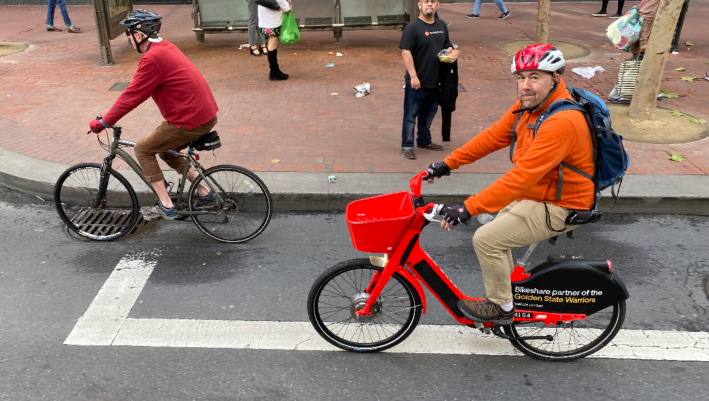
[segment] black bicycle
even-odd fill
[[[213,131],[191,142],[186,153],[168,151],[170,155],[186,158],[188,162],[178,182],[177,190],[173,192],[171,183],[166,182],[166,186],[175,204],[179,219],[190,217],[203,233],[219,241],[230,243],[241,243],[251,240],[263,232],[270,221],[273,211],[272,197],[266,185],[252,172],[242,167],[231,165],[218,165],[205,170],[199,163],[199,156],[194,150],[211,150],[221,146],[217,133]],[[54,193],[55,205],[60,217],[70,230],[85,238],[102,241],[116,240],[132,232],[138,220],[140,206],[138,196],[127,179],[111,167],[116,155],[128,164],[154,193],[154,189],[146,179],[140,166],[122,147],[135,147],[135,142],[120,139],[122,129],[118,126],[109,126],[113,131],[113,138],[109,145],[97,135],[98,141],[109,153],[102,164],[83,163],[72,166],[63,173],[56,182]],[[204,184],[216,195],[216,199],[204,200],[198,197],[197,187]],[[183,194],[190,165],[199,175],[188,189],[186,198]],[[155,202],[151,197],[146,197],[143,202]]]

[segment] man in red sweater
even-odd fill
[[[139,53],[143,54],[136,72],[130,84],[103,118],[94,120],[89,124],[92,132],[97,133],[109,126],[115,125],[121,118],[144,102],[149,97],[153,98],[165,121],[150,134],[136,143],[135,154],[147,180],[152,186],[159,199],[155,206],[141,208],[141,213],[147,218],[161,217],[171,219],[178,217],[164,183],[164,177],[156,158],[156,154],[179,173],[183,173],[186,162],[185,158],[169,156],[168,150],[181,151],[193,140],[211,131],[217,121],[216,115],[218,108],[208,84],[196,68],[177,47],[158,36],[161,25],[161,17],[153,12],[142,10],[134,10],[120,24],[126,27],[126,35]],[[204,185],[198,187],[198,197],[207,202],[216,196]],[[186,177],[191,181],[197,178],[196,172],[191,168]]]
[[[573,99],[561,77],[565,63],[562,52],[550,45],[534,43],[519,51],[513,60],[512,69],[517,81],[518,102],[497,122],[473,138],[441,162],[432,164],[428,170],[430,178],[450,175],[450,170],[472,163],[493,152],[512,145],[511,156],[515,166],[492,184],[476,195],[471,196],[464,202],[444,209],[443,229],[448,230],[478,214],[499,212],[494,220],[476,231],[473,238],[473,244],[482,269],[487,298],[485,301],[460,300],[457,305],[464,315],[475,322],[490,322],[505,325],[513,323],[514,309],[510,275],[514,267],[511,249],[536,243],[577,227],[567,223],[569,209],[590,210],[594,201],[594,183],[567,165],[592,177],[595,171],[591,133],[583,114],[576,110],[561,111],[552,115],[541,124],[535,137],[533,130],[536,120],[556,100]],[[516,143],[512,143],[512,129],[516,132]]]

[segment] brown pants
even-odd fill
[[[166,121],[165,121],[150,134],[136,143],[135,150],[136,159],[141,167],[147,181],[152,182],[163,180],[164,176],[155,156],[157,154],[172,168],[180,174],[183,174],[186,161],[185,158],[172,156],[166,152],[170,150],[176,151],[180,151],[186,148],[191,141],[202,136],[211,131],[218,121],[216,117],[208,122],[191,130],[187,130],[184,125],[180,128]]]
[[[511,273],[515,266],[512,256],[511,249],[530,245],[550,238],[561,233],[553,232],[547,227],[546,214],[544,203],[527,200],[513,202],[500,211],[493,221],[479,228],[473,236],[473,245],[483,271],[483,277],[487,298],[494,303],[501,304],[513,301],[511,286]],[[566,226],[565,221],[569,214],[567,209],[551,204],[547,204],[549,212],[551,227],[557,230],[569,231],[579,226]]]

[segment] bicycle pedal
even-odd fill
[[[142,209],[141,208],[140,213],[144,220],[153,220],[161,217],[163,216],[156,215],[148,211]]]

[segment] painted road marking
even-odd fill
[[[158,254],[141,254],[122,259],[108,279],[84,315],[80,319],[64,343],[71,345],[100,345],[154,347],[170,347],[317,351],[336,351],[340,349],[329,344],[316,333],[309,322],[296,322],[170,319],[137,319],[127,318],[129,312],[145,285],[156,264]],[[709,333],[654,330],[621,330],[611,344],[590,357],[596,358],[695,361],[709,362]],[[464,326],[456,325],[419,325],[404,342],[384,352],[399,353],[466,355],[497,355],[518,356],[522,354],[515,350],[509,342]]]
[[[121,259],[92,302],[88,309],[79,320],[66,340],[64,344],[87,345],[110,345],[123,325],[129,313],[148,280],[157,262],[159,254],[155,253],[146,254],[142,253]]]

